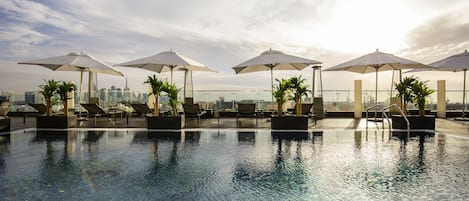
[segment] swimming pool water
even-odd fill
[[[0,200],[285,200],[467,200],[469,196],[469,140],[442,134],[413,136],[409,141],[396,137],[389,139],[389,135],[380,131],[330,130],[301,133],[274,133],[269,130],[208,130],[161,133],[138,130],[81,130],[45,131],[28,130],[0,136]]]

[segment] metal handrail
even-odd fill
[[[380,106],[381,105],[377,104],[375,105],[374,105],[368,108],[366,108],[366,129],[368,129],[368,111],[371,109],[376,108]],[[376,119],[376,114],[375,117]]]
[[[385,107],[382,109],[382,113],[383,115],[386,119],[388,121],[389,131],[391,131],[391,123],[389,119],[389,118],[385,112],[385,110],[389,109],[393,107],[397,108],[405,120],[407,125],[407,134],[408,134],[407,138],[411,137],[410,136],[410,123],[404,112],[402,110],[397,104],[392,104],[392,105]],[[382,123],[382,127],[384,130],[384,120]]]

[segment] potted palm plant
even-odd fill
[[[411,77],[406,77],[400,82],[395,85],[395,87],[398,92],[397,96],[401,98],[403,102],[403,108],[409,121],[411,129],[426,129],[435,130],[435,115],[425,115],[426,98],[435,91],[427,87],[427,81],[421,81],[417,78]],[[406,129],[407,127],[406,121],[404,119],[401,115],[392,115],[392,129]],[[411,115],[407,114],[407,103],[413,103],[417,107],[419,111],[419,115]]]
[[[283,113],[283,105],[287,100],[286,94],[289,89],[290,85],[289,80],[283,79],[282,80],[276,79],[277,85],[274,85],[274,87],[273,96],[277,104],[277,113],[278,117],[282,117]]]
[[[69,95],[69,93],[75,91],[76,89],[76,85],[70,82],[65,82],[64,80],[62,83],[58,85],[57,92],[59,95],[60,99],[63,103],[64,107],[64,115],[67,116],[68,116],[68,100],[72,98]]]
[[[289,98],[295,101],[296,105],[296,116],[282,116],[272,117],[271,122],[271,129],[283,129],[308,130],[308,117],[302,115],[301,106],[302,97],[306,96],[309,91],[304,83],[306,81],[300,76],[297,77],[293,77],[287,80],[283,80],[281,81],[277,80],[277,84],[274,88],[274,96],[281,111],[282,108],[281,103],[283,104],[286,100],[286,92],[290,91],[294,94]]]
[[[46,84],[38,86],[41,88],[40,94],[42,94],[45,100],[47,109],[46,114],[49,117],[52,111],[52,106],[57,103],[57,99],[54,98],[54,96],[58,87],[58,82],[52,79],[53,80],[45,80]]]
[[[67,100],[70,99],[69,93],[74,91],[76,88],[75,84],[67,82],[62,82],[62,83],[52,80],[48,80],[45,85],[41,85],[40,88],[42,89],[40,93],[45,97],[47,109],[47,116],[40,116],[36,118],[36,124],[38,128],[66,128],[77,127],[77,120],[76,116],[68,116],[68,109]],[[64,115],[56,115],[50,116],[51,106],[57,102],[57,101],[54,97],[55,94],[58,94],[60,98],[64,105]]]
[[[154,76],[148,76],[146,82],[145,80],[144,84],[150,84],[151,88],[151,93],[149,94],[154,96],[154,117],[158,117],[159,115],[159,108],[158,99],[161,94],[163,91],[163,87],[164,81],[157,78],[156,79],[156,75],[152,75]]]
[[[296,114],[297,116],[301,116],[302,114],[302,106],[301,108],[302,99],[303,97],[307,97],[307,94],[309,91],[304,83],[306,81],[300,76],[296,77],[292,77],[290,80],[290,89],[292,90],[293,94],[294,95],[290,97],[293,101],[294,99],[296,110]]]
[[[152,89],[152,93],[155,97],[155,113],[153,117],[147,117],[147,128],[152,129],[181,129],[184,125],[184,119],[180,116],[179,116],[177,111],[177,107],[179,103],[178,98],[178,93],[179,91],[175,85],[166,81],[158,80],[154,74],[152,78],[150,75],[145,83],[149,83]],[[169,104],[171,107],[173,116],[159,116],[159,112],[156,112],[158,109],[158,97],[162,95],[164,91],[167,96],[168,96],[169,100]]]
[[[397,91],[397,98],[400,98],[401,100],[402,109],[406,114],[407,112],[407,107],[408,103],[412,102],[414,93],[413,95],[411,88],[412,88],[412,86],[416,80],[413,76],[409,76],[411,77],[406,77],[400,81],[401,82],[395,84],[395,88]]]
[[[163,91],[166,92],[167,95],[169,99],[169,104],[172,110],[173,117],[174,116],[178,116],[177,107],[179,103],[178,96],[179,91],[176,86],[177,85],[167,82],[165,82],[163,86]]]

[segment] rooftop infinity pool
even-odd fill
[[[82,129],[63,131],[42,131],[31,129],[0,136],[0,200],[469,200],[469,140],[439,133],[429,135],[413,134],[409,140],[378,131],[328,130],[300,133],[278,133],[268,130],[199,130],[162,133],[131,129],[106,130]]]

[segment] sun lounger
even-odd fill
[[[197,118],[199,124],[201,116],[205,114],[207,112],[205,111],[200,110],[200,108],[198,104],[182,104],[183,106],[185,118]]]
[[[237,123],[239,118],[256,118],[256,127],[258,122],[257,120],[257,117],[255,109],[256,107],[255,103],[239,103],[238,105],[238,109],[236,119],[237,121]]]
[[[96,118],[99,116],[104,116],[113,117],[115,118],[117,114],[120,114],[122,119],[122,111],[117,110],[111,111],[106,111],[98,105],[96,104],[81,104],[81,106],[85,108],[88,112],[88,118],[90,117],[94,117],[94,122],[96,125]]]
[[[42,114],[46,114],[47,112],[47,106],[44,104],[28,104],[36,110],[42,115]]]
[[[151,112],[153,111],[148,107],[148,105],[144,103],[143,104],[139,103],[133,103],[135,104],[130,104],[134,110],[137,114],[142,116],[146,116]]]

